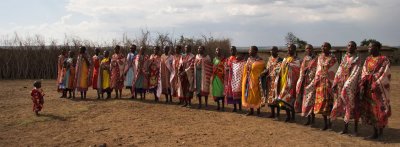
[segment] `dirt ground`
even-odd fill
[[[183,108],[176,104],[177,98],[174,104],[163,104],[164,97],[161,98],[161,102],[155,103],[153,98],[149,93],[145,101],[128,99],[128,90],[123,90],[123,99],[95,100],[95,90],[89,90],[87,100],[74,100],[57,98],[61,95],[55,91],[55,80],[44,80],[42,85],[46,94],[44,108],[39,117],[35,116],[32,110],[32,103],[29,96],[33,80],[10,80],[0,81],[0,132],[0,146],[93,146],[105,143],[109,146],[310,146],[400,146],[400,102],[398,98],[400,94],[400,67],[392,67],[392,81],[391,102],[393,114],[389,121],[389,126],[384,131],[384,136],[378,140],[365,140],[364,137],[368,136],[372,131],[369,126],[361,126],[359,136],[338,134],[343,127],[342,120],[334,121],[333,130],[329,131],[319,131],[322,126],[322,120],[319,115],[315,125],[311,127],[302,125],[306,120],[297,115],[297,123],[286,123],[282,121],[277,121],[267,118],[270,111],[263,107],[261,117],[244,115],[245,112],[237,113],[232,113],[232,106],[228,106],[225,112],[215,111],[215,102],[210,102],[211,106],[207,109]],[[284,111],[281,120],[285,118]],[[352,124],[349,129],[353,132]],[[193,100],[195,105],[197,100]]]

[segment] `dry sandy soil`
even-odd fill
[[[269,114],[269,109],[262,109],[262,117],[250,116],[244,116],[245,112],[237,113],[232,113],[232,106],[228,106],[225,112],[215,111],[215,105],[213,101],[208,109],[183,108],[175,104],[166,104],[162,102],[154,103],[152,97],[148,94],[148,99],[144,101],[127,99],[129,91],[124,90],[123,99],[95,100],[95,90],[89,91],[87,100],[79,100],[61,99],[55,89],[55,80],[44,80],[42,84],[46,94],[44,108],[39,117],[34,115],[29,93],[32,87],[33,80],[10,80],[0,81],[0,146],[93,146],[105,143],[109,146],[311,146],[400,146],[400,102],[398,98],[400,94],[400,67],[392,67],[393,78],[392,83],[391,101],[393,114],[389,121],[389,127],[385,129],[384,136],[378,140],[364,140],[371,132],[370,126],[361,125],[359,136],[349,135],[339,135],[340,131],[343,127],[342,120],[334,121],[333,131],[320,131],[322,120],[319,115],[315,125],[311,127],[301,125],[306,120],[297,116],[297,123],[287,123],[266,118]],[[281,115],[282,121],[285,115]],[[162,96],[161,101],[165,101]],[[351,125],[350,130],[354,130]]]

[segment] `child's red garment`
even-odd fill
[[[44,100],[44,94],[42,90],[43,89],[39,89],[35,88],[31,91],[32,100],[33,104],[33,111],[35,112],[39,112],[43,108]]]

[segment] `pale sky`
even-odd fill
[[[190,37],[192,36],[211,35],[217,38],[231,38],[235,46],[248,46],[252,45],[265,46],[275,45],[280,46],[285,44],[284,36],[289,32],[293,32],[298,37],[309,42],[315,46],[319,46],[325,41],[331,42],[332,46],[342,46],[352,39],[358,43],[365,38],[371,38],[379,40],[385,45],[400,46],[400,0],[262,0],[1,0],[0,11],[1,15],[0,24],[0,36],[10,36],[16,32],[21,36],[40,34],[47,38],[63,40],[65,34],[95,41],[110,41],[115,38],[121,39],[123,32],[127,33],[129,37],[134,38],[140,35],[140,29],[147,29],[155,35],[157,32],[170,34],[176,37],[182,35]]]

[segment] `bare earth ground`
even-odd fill
[[[153,97],[149,94],[146,101],[132,100],[128,99],[129,91],[124,90],[123,99],[95,100],[95,90],[90,90],[88,94],[88,100],[77,100],[61,99],[55,89],[55,80],[44,80],[43,85],[46,95],[44,108],[41,116],[36,117],[32,111],[32,103],[29,96],[33,80],[12,80],[0,81],[0,146],[91,146],[105,143],[110,146],[249,146],[370,146],[400,146],[400,102],[398,98],[400,94],[400,67],[392,67],[392,83],[391,101],[393,114],[389,121],[389,128],[385,129],[384,136],[378,140],[363,140],[372,132],[369,126],[361,126],[359,137],[351,135],[339,135],[340,130],[344,127],[341,120],[334,122],[333,131],[319,131],[323,124],[319,115],[315,125],[311,127],[301,125],[306,120],[297,116],[297,123],[287,123],[266,118],[270,111],[263,107],[262,117],[251,116],[249,117],[242,115],[246,112],[238,113],[231,113],[232,105],[224,112],[215,111],[215,104],[211,101],[212,106],[202,110],[183,108],[175,104],[153,103]],[[286,116],[283,111],[282,120]],[[351,133],[354,128],[350,126]],[[161,101],[165,101],[162,96]]]

